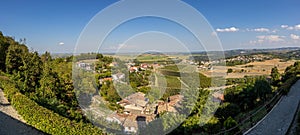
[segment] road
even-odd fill
[[[297,110],[298,104],[300,100],[300,80],[294,85],[293,85],[290,91],[287,96],[282,97],[282,99],[270,112],[267,116],[266,116],[257,124],[251,129],[247,132],[244,134],[249,135],[284,135],[287,133],[288,129],[292,122],[295,114]]]

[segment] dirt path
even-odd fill
[[[251,129],[247,132],[244,134],[251,135],[284,135],[287,133],[288,129],[292,122],[295,114],[297,111],[298,104],[300,100],[300,80],[294,85],[293,85],[290,91],[286,97],[285,95],[282,99],[272,110],[266,117]]]
[[[10,104],[7,99],[6,99],[2,90],[0,88],[0,111],[4,113],[5,114],[9,115],[9,116],[22,122],[25,122],[25,119],[24,121],[20,115],[18,115],[18,114]]]
[[[0,88],[0,134],[3,135],[36,135],[43,134],[43,133],[30,126],[25,124],[25,122],[22,118],[15,110],[4,96],[4,94],[2,90]]]

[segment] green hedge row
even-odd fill
[[[28,124],[45,133],[50,134],[72,134],[89,135],[91,134],[96,135],[103,134],[103,133],[100,129],[96,127],[91,124],[89,124],[81,122],[76,122],[72,121],[53,112],[52,111],[38,105],[38,104],[19,92],[15,85],[8,80],[3,78],[0,78],[0,86],[4,91],[5,94],[8,98],[13,106]]]
[[[292,76],[284,82],[282,84],[279,88],[278,91],[282,91],[283,96],[284,95],[287,95],[290,90],[290,89],[300,78],[295,75],[296,76]]]

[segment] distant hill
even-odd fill
[[[247,55],[251,54],[268,53],[287,53],[287,52],[300,50],[300,47],[284,47],[282,48],[278,48],[262,49],[240,49],[232,50],[228,50],[224,52],[226,57],[229,57],[239,55]]]
[[[51,53],[51,56],[54,58],[62,58],[69,57],[73,55],[73,53]]]

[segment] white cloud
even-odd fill
[[[273,35],[260,35],[262,36],[257,36],[256,39],[257,40],[253,40],[249,41],[249,44],[252,45],[264,45],[262,44],[271,45],[277,45],[279,43],[283,43],[287,42],[285,40],[285,36]]]
[[[259,32],[269,32],[270,30],[266,28],[257,28],[252,31]]]
[[[65,44],[64,42],[60,42],[59,45],[61,45],[61,46]]]
[[[283,29],[290,27],[287,25],[281,25],[281,28],[285,28]]]
[[[277,33],[278,30],[276,29],[271,31],[273,32],[271,33]]]
[[[239,29],[235,27],[230,27],[232,28],[227,28],[221,29],[219,28],[215,30],[218,32],[235,32],[239,31]]]
[[[300,30],[300,24],[293,26],[284,25],[280,25],[282,26],[280,27],[288,30]]]
[[[258,43],[269,42],[269,43],[272,42],[278,42],[285,41],[284,38],[284,36],[274,35],[264,35],[260,36],[257,36],[257,41]]]
[[[300,24],[296,25],[295,28],[294,26],[295,30],[300,30]]]
[[[287,30],[293,30],[295,28],[293,27],[288,27]]]
[[[290,38],[294,40],[299,40],[300,38],[300,36],[293,34],[292,35],[291,33]]]

